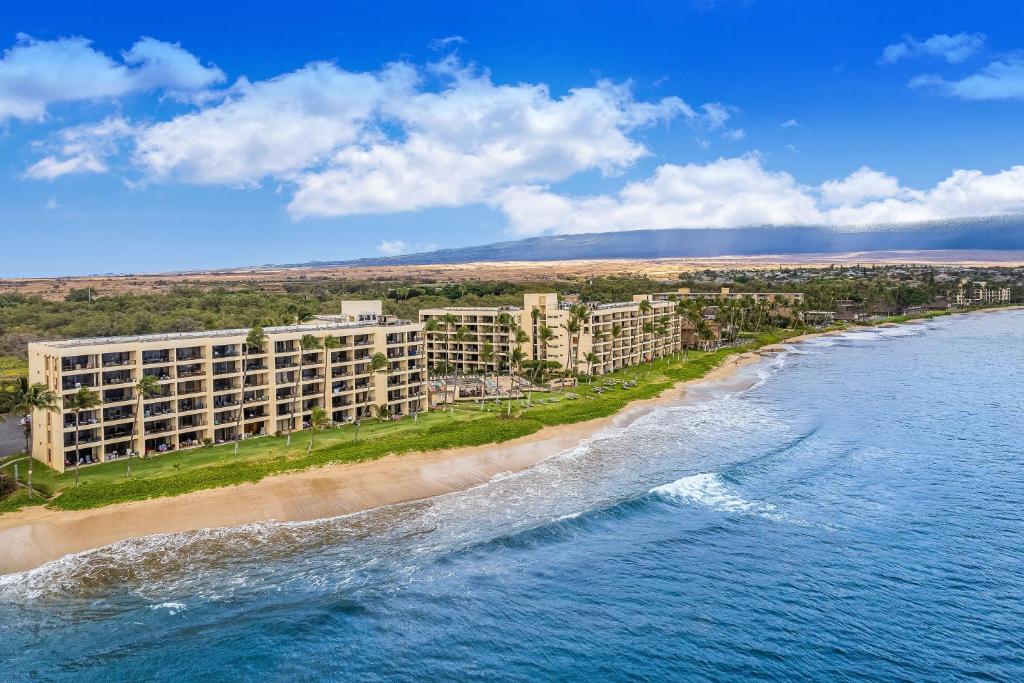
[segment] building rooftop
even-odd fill
[[[174,342],[209,338],[243,336],[248,334],[250,328],[227,329],[172,333],[163,333],[136,335],[86,338],[35,342],[39,344],[55,348],[71,348],[142,342]],[[268,335],[302,333],[331,330],[358,329],[363,328],[370,329],[382,326],[413,324],[409,321],[385,319],[351,321],[335,321],[321,320],[299,324],[264,327],[264,332]]]
[[[516,312],[524,310],[520,307],[514,306],[446,306],[444,307],[431,307],[426,309],[422,309],[421,312],[426,311],[438,310],[456,312],[485,312],[489,311],[500,312]]]

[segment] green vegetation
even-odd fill
[[[0,356],[0,381],[16,379],[20,377],[27,377],[28,371],[27,359],[14,356]]]
[[[47,501],[40,496],[29,497],[27,489],[19,489],[17,492],[0,500],[0,514],[16,511],[29,506],[45,504]]]

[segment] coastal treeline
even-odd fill
[[[1019,302],[1024,281],[1023,269],[991,268],[944,268],[896,266],[848,266],[844,267],[759,270],[717,270],[687,271],[672,281],[639,276],[589,277],[522,282],[480,280],[459,282],[352,281],[299,279],[278,283],[242,282],[230,284],[172,286],[163,292],[136,294],[109,294],[99,290],[72,290],[62,301],[15,294],[0,294],[0,369],[11,375],[23,371],[27,344],[35,340],[188,331],[290,323],[310,313],[335,313],[342,299],[383,299],[385,314],[414,320],[421,309],[452,305],[475,306],[520,304],[524,292],[548,291],[596,303],[629,300],[633,295],[689,287],[694,291],[716,291],[725,285],[736,291],[800,291],[806,294],[806,308],[833,311],[836,301],[847,300],[863,304],[888,304],[902,307],[925,303],[947,293],[960,278],[997,279],[1011,284],[1014,300]]]

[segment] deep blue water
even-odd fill
[[[128,542],[0,580],[0,678],[87,681],[138,680],[468,680],[1023,680],[1024,660],[1024,312],[964,316],[807,342],[746,372],[753,387],[711,386],[697,401],[656,411],[527,471],[466,492],[316,523],[269,525]]]

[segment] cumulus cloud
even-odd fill
[[[92,47],[91,41],[80,37],[71,37],[45,41],[20,33],[14,46],[4,51],[0,61],[0,122],[12,118],[30,121],[43,119],[50,103],[117,98],[131,93],[158,89],[187,91],[207,87],[224,79],[224,75],[217,67],[204,67],[196,57],[178,45],[146,37],[138,41],[117,61]]]
[[[661,165],[650,179],[626,184],[617,194],[582,197],[560,196],[536,185],[510,188],[499,194],[494,203],[508,216],[510,229],[519,234],[538,234],[546,232],[569,233],[647,228],[698,227],[729,227],[770,223],[817,222],[820,216],[813,197],[788,173],[765,171],[758,156],[748,155],[740,158],[721,159],[705,164]]]
[[[821,194],[824,202],[829,205],[838,206],[845,205],[849,206],[861,204],[867,200],[892,197],[900,193],[901,189],[898,180],[894,177],[885,173],[873,170],[867,166],[863,166],[845,178],[826,181],[821,186]]]
[[[954,35],[942,34],[936,34],[922,41],[916,39],[910,35],[905,35],[901,41],[890,45],[884,48],[880,61],[884,63],[894,63],[903,59],[923,57],[941,58],[952,64],[960,63],[983,50],[986,35],[979,33],[972,33],[962,32]]]
[[[383,117],[401,124],[406,136],[373,140],[339,149],[324,168],[300,175],[289,210],[296,216],[330,216],[414,210],[439,206],[457,206],[486,200],[494,191],[510,184],[559,181],[583,170],[596,169],[608,176],[619,172],[650,152],[629,135],[636,128],[680,116],[697,116],[681,99],[669,97],[653,103],[635,101],[628,87],[603,81],[592,87],[574,89],[562,97],[553,97],[545,85],[519,84],[512,86],[494,84],[487,75],[460,72],[449,86],[438,92],[421,92],[382,103]]]
[[[803,185],[787,172],[765,170],[760,156],[753,154],[742,157],[718,160],[704,164],[661,165],[649,179],[628,183],[617,193],[585,196],[560,195],[539,184],[506,188],[491,203],[506,214],[510,228],[515,234],[576,233],[639,229],[680,228],[723,228],[764,225],[819,224],[850,226],[1017,213],[1024,212],[1024,166],[1016,166],[1001,172],[987,175],[979,171],[959,170],[927,190],[902,187],[894,177],[863,166],[843,179],[830,180],[818,186]]]
[[[411,67],[396,64],[374,74],[349,72],[328,63],[313,63],[299,70],[266,81],[250,82],[242,78],[221,101],[191,113],[145,127],[137,133],[134,161],[152,180],[240,186],[253,185],[265,178],[293,179],[304,169],[326,162],[335,149],[361,141],[384,102],[410,96],[417,78]]]
[[[978,72],[958,80],[947,80],[937,75],[922,75],[910,80],[911,87],[927,89],[943,95],[968,100],[1024,99],[1024,54],[1018,53],[1001,60],[991,62]]]
[[[63,129],[58,134],[58,142],[52,146],[53,153],[32,164],[25,172],[26,177],[39,180],[54,180],[65,175],[80,173],[103,173],[109,169],[105,159],[115,153],[120,142],[132,135],[134,130],[127,120],[118,116],[112,116],[98,123],[82,125]]]

